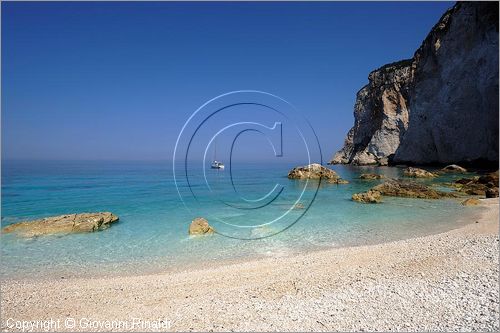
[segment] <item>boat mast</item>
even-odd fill
[[[214,161],[216,161],[216,139],[214,142]]]

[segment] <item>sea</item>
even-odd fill
[[[380,167],[330,166],[350,184],[333,184],[323,181],[289,180],[286,174],[300,162],[259,163],[253,162],[234,162],[223,170],[212,169],[201,162],[187,166],[169,161],[2,161],[1,226],[18,222],[71,213],[110,211],[120,218],[109,228],[100,232],[25,238],[12,234],[1,233],[1,279],[59,278],[93,276],[154,274],[160,272],[201,268],[245,260],[296,255],[304,252],[339,247],[368,245],[444,232],[471,222],[480,207],[463,207],[457,199],[433,200],[385,197],[382,204],[364,204],[351,201],[351,194],[368,190],[384,180],[369,181],[358,179],[361,173],[379,173],[388,178],[401,178],[403,169],[396,167]],[[217,232],[208,236],[189,236],[188,231],[191,221],[198,217],[206,218]],[[465,175],[447,174],[435,180],[417,180],[447,191],[451,190],[443,184]]]

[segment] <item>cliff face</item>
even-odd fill
[[[439,23],[431,32],[414,56],[415,73],[410,101],[411,111],[409,127],[402,143],[397,150],[394,158],[395,162],[411,162],[421,164],[431,162],[444,163],[481,160],[498,161],[498,123],[499,119],[498,90],[499,47],[498,42],[498,3],[461,3],[445,14]]]
[[[344,146],[332,159],[330,163],[383,164],[388,162],[417,164],[486,161],[498,161],[498,3],[480,3],[464,2],[457,4],[445,14],[431,31],[412,59],[387,65],[369,74],[369,83],[358,92],[354,109],[355,123],[347,135]]]
[[[334,157],[331,163],[375,164],[380,162],[385,164],[389,156],[394,154],[408,126],[408,88],[412,78],[411,66],[412,60],[405,60],[400,62],[387,65],[370,73],[369,78],[369,84],[365,86],[358,92],[354,109],[355,123],[348,134],[343,147]]]

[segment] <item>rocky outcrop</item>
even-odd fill
[[[340,184],[349,184],[349,181],[346,180],[341,178],[338,178],[334,179],[329,179],[328,178],[327,183],[331,184],[335,184],[339,185]]]
[[[361,193],[357,193],[352,195],[352,200],[355,201],[365,203],[378,203],[382,202],[381,197],[381,193],[377,191],[371,190],[369,190],[369,191]]]
[[[329,183],[333,183],[342,184],[347,182],[343,181],[339,175],[336,172],[317,163],[312,164],[293,168],[288,174],[288,179],[326,179]]]
[[[355,123],[348,134],[343,147],[330,162],[332,164],[345,163],[352,163],[357,165],[384,164],[395,152],[408,125],[408,108],[407,104],[409,84],[412,78],[411,65],[411,59],[383,66],[369,74],[369,83],[357,93],[354,109]]]
[[[354,110],[355,123],[347,135],[344,146],[332,159],[330,163],[376,164],[397,163],[416,164],[474,162],[498,163],[498,121],[499,117],[498,92],[498,2],[459,2],[446,12],[434,27],[411,59],[384,66],[369,74],[369,83],[358,92]]]
[[[411,198],[434,199],[456,197],[455,193],[444,192],[435,190],[425,185],[414,182],[408,181],[394,180],[390,180],[383,183],[372,188],[373,191],[376,191],[385,196],[404,197]]]
[[[58,234],[81,233],[101,231],[108,228],[113,223],[119,220],[117,216],[109,212],[99,212],[95,213],[91,213],[71,214],[45,218],[36,220],[17,223],[9,225],[3,228],[1,232],[10,233],[14,232],[19,235],[25,237],[35,237],[45,235]]]
[[[478,195],[485,196],[486,194],[486,190],[489,188],[484,184],[471,183],[463,186],[458,190],[469,195]]]
[[[478,199],[474,198],[469,198],[467,199],[461,203],[464,206],[475,206],[480,204],[480,201]]]
[[[493,187],[495,188],[488,188],[485,192],[486,199],[487,198],[498,198],[499,196],[499,188],[497,187]]]
[[[216,231],[215,230],[212,226],[210,226],[208,222],[205,218],[202,218],[198,217],[200,218],[195,218],[191,223],[189,227],[189,235],[201,235],[212,234]]]
[[[384,177],[384,175],[376,174],[361,174],[359,178],[363,180],[376,180],[383,179]]]
[[[408,177],[417,178],[431,178],[436,177],[436,175],[430,172],[423,169],[411,167],[408,167],[408,168],[404,170],[404,176]]]
[[[453,187],[457,188],[461,192],[471,195],[480,195],[488,197],[495,197],[495,192],[498,193],[499,180],[499,176],[498,171],[493,173],[488,174],[477,177],[467,178],[461,178],[457,180],[453,183]]]
[[[462,167],[455,164],[450,164],[452,165],[448,165],[442,168],[441,171],[446,172],[453,173],[466,173],[467,171],[466,169]]]

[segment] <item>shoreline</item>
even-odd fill
[[[255,262],[270,259],[290,258],[320,252],[327,252],[333,250],[374,246],[441,234],[461,228],[471,223],[470,220],[478,219],[484,212],[484,207],[477,206],[469,208],[465,215],[453,215],[454,222],[452,226],[448,225],[435,229],[416,232],[394,238],[382,239],[360,243],[354,243],[350,242],[337,245],[330,244],[324,245],[315,244],[298,248],[283,254],[259,254],[213,259],[202,261],[184,261],[171,266],[162,261],[161,257],[145,262],[128,261],[112,268],[101,265],[95,267],[77,270],[57,270],[57,268],[44,268],[43,273],[38,270],[39,275],[35,277],[31,276],[34,272],[20,272],[15,275],[0,276],[0,281],[7,283],[14,281],[36,282],[45,281],[56,281],[60,279],[105,279],[183,273],[240,264],[250,262]],[[459,204],[464,198],[448,198],[440,201],[449,201]],[[426,201],[421,199],[417,201]]]
[[[480,204],[485,207],[474,223],[442,233],[379,244],[320,250],[288,257],[274,257],[193,270],[121,277],[52,279],[46,280],[4,280],[2,284],[2,317],[18,320],[34,320],[76,318],[91,318],[98,321],[113,320],[128,320],[133,316],[145,322],[166,318],[171,324],[170,329],[175,331],[286,330],[350,331],[355,330],[499,330],[498,239],[498,199],[484,199]],[[121,327],[129,331],[145,330],[144,327]],[[70,329],[60,326],[60,330],[86,330],[77,326]],[[8,330],[6,322],[2,320],[2,330]]]

